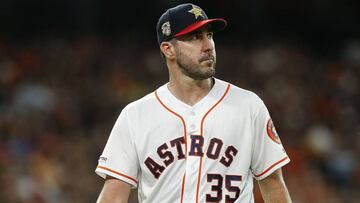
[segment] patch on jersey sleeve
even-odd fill
[[[108,159],[105,157],[101,156],[98,161],[100,163],[106,163]]]
[[[281,144],[281,141],[279,137],[278,133],[277,133],[273,123],[272,119],[270,118],[267,123],[267,127],[266,128],[268,136],[275,142],[279,144]]]

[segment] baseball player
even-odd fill
[[[140,202],[155,203],[239,202],[244,203],[254,202],[253,191],[253,178],[258,182],[265,202],[291,202],[288,192],[281,173],[281,167],[290,161],[284,149],[265,105],[257,95],[214,77],[215,72],[216,56],[213,33],[225,29],[227,22],[222,18],[209,19],[201,8],[192,4],[181,4],[166,11],[160,18],[157,24],[157,34],[159,46],[169,71],[169,82],[146,96],[126,106],[120,114],[113,128],[96,168],[96,173],[106,180],[97,202],[127,202],[131,188],[138,188],[138,198]]]

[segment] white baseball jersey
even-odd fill
[[[254,202],[253,191],[253,178],[259,180],[264,178],[290,161],[284,149],[276,132],[267,109],[261,99],[255,94],[215,78],[215,83],[210,92],[194,106],[190,106],[177,99],[169,90],[167,84],[163,85],[154,92],[130,104],[123,109],[113,128],[95,171],[102,177],[112,176],[128,183],[134,187],[138,187],[138,197],[140,202],[158,203],[236,202],[247,203]]]

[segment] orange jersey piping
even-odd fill
[[[106,167],[100,166],[96,167],[102,169],[103,169],[116,174],[126,178],[136,183],[137,186],[138,182],[136,179],[135,179],[129,176],[116,171]]]
[[[287,156],[283,158],[272,165],[261,173],[257,175],[255,173],[254,175],[255,177],[259,177],[263,175],[273,168],[274,167],[284,161],[290,158],[288,157]]]
[[[230,84],[228,84],[225,92],[222,96],[207,112],[202,119],[200,129],[200,135],[203,136],[203,126],[205,119],[210,112],[222,101],[227,94],[230,88]],[[200,202],[199,201],[199,190],[201,178],[202,160],[203,157],[201,157],[200,160],[198,174],[198,179],[196,193],[196,203]]]
[[[163,103],[159,97],[157,93],[157,91],[155,91],[155,94],[156,98],[161,105],[168,111],[180,119],[183,125],[184,133],[185,150],[185,160],[187,156],[187,141],[186,130],[186,126],[185,121],[182,116],[172,110]],[[185,172],[182,179],[181,200],[181,203],[183,202],[184,189],[185,183]]]

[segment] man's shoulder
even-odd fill
[[[158,100],[155,93],[156,92],[160,89],[164,87],[167,84],[164,84],[153,91],[140,98],[133,101],[127,104],[123,110],[124,111],[131,111],[129,112],[139,111],[139,110],[143,112],[144,111],[148,111],[152,109],[154,109],[155,106],[158,105]]]
[[[229,96],[233,99],[237,100],[253,102],[262,102],[262,100],[256,93],[251,90],[242,88],[229,82],[224,82],[226,81],[219,80],[220,82],[229,84],[230,86],[229,92]]]
[[[156,100],[156,98],[154,92],[150,92],[144,96],[131,102],[125,106],[124,110],[130,110],[137,109],[141,108],[146,107],[153,104]]]

